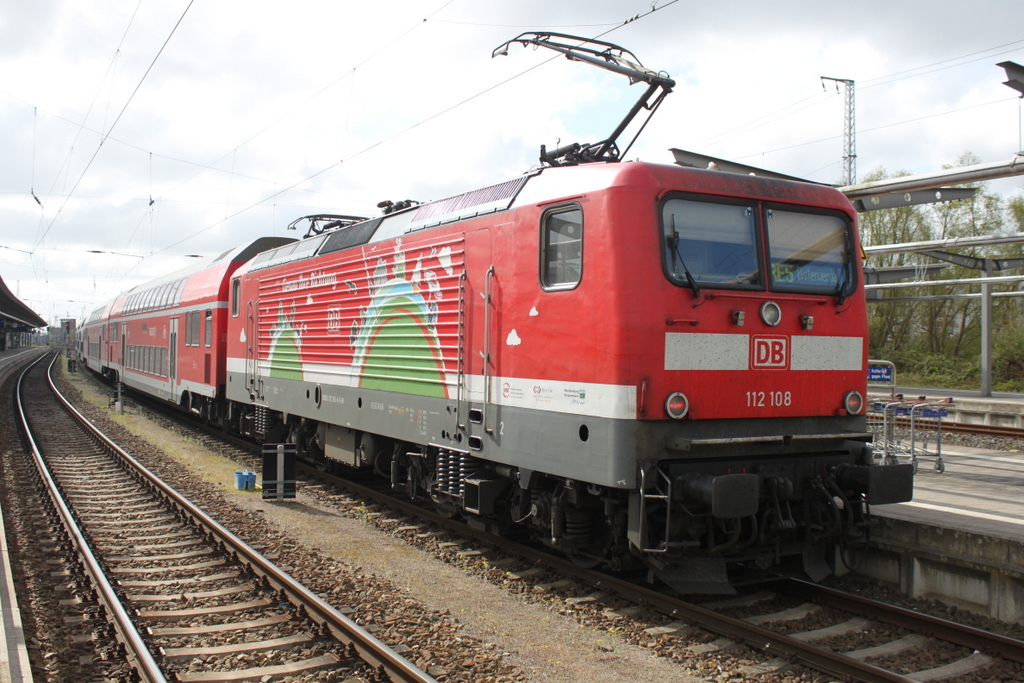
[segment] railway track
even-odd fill
[[[1024,428],[964,423],[943,423],[943,429],[945,432],[968,435],[1018,440],[1024,440]]]
[[[377,490],[306,468],[304,474],[345,490],[359,505],[374,504],[373,520],[410,540],[427,539],[437,553],[495,566],[498,575],[524,583],[523,592],[549,594],[563,585],[589,585],[588,592],[572,591],[561,596],[566,604],[616,622],[621,629],[624,620],[645,612],[655,615],[635,630],[638,641],[649,648],[674,647],[678,641],[689,642],[698,631],[711,632],[715,637],[681,647],[681,661],[745,647],[760,654],[763,663],[742,668],[740,675],[752,677],[784,670],[796,663],[827,674],[858,681],[887,682],[962,680],[990,681],[989,672],[1010,669],[1020,674],[1017,664],[1024,663],[1024,645],[1022,641],[849,594],[806,583],[786,581],[743,597],[699,604],[639,585],[635,581],[587,569],[541,550],[496,537]]]
[[[307,488],[325,503],[358,510],[376,525],[458,563],[483,567],[493,581],[520,584],[520,593],[552,595],[593,623],[631,632],[638,643],[689,664],[701,657],[727,656],[738,648],[758,653],[761,663],[740,668],[737,673],[752,678],[785,670],[797,664],[828,674],[858,681],[1017,680],[1024,657],[1024,642],[808,584],[783,584],[733,600],[693,604],[602,573],[593,572],[540,551],[484,533],[381,491],[303,466]],[[582,593],[573,587],[581,585],[590,587]],[[648,615],[635,623],[635,615]]]
[[[57,573],[68,581],[69,601],[81,614],[72,620],[80,634],[77,642],[95,642],[94,652],[79,658],[95,667],[89,674],[123,676],[118,667],[104,662],[130,662],[140,680],[156,682],[171,679],[192,683],[270,679],[287,675],[302,681],[323,670],[368,680],[429,683],[434,680],[303,586],[149,472],[99,432],[60,396],[41,363],[37,363],[19,379],[17,408],[32,448],[32,456],[67,541],[54,544],[75,550],[79,557]]]

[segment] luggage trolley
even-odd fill
[[[944,473],[945,467],[941,453],[942,419],[948,415],[948,409],[952,404],[952,398],[930,400],[923,397],[913,400],[905,400],[902,395],[896,395],[892,401],[873,403],[874,413],[881,413],[881,444],[882,448],[881,459],[883,464],[897,464],[901,458],[906,458],[916,474],[919,465],[918,458],[934,458],[934,468],[937,473]],[[934,443],[934,451],[929,448],[929,442]],[[870,421],[877,426],[877,419]]]

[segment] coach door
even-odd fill
[[[126,365],[126,347],[127,327],[127,323],[121,323],[120,342],[120,353],[119,364],[121,369],[120,371],[120,375],[123,381],[124,372]]]
[[[168,359],[169,359],[168,376],[171,388],[171,396],[175,398],[177,348],[178,328],[178,318],[170,318],[170,325]]]

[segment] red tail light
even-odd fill
[[[687,397],[683,394],[679,392],[675,392],[668,396],[665,405],[666,411],[671,418],[676,419],[681,419],[688,413],[689,405]]]

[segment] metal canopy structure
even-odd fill
[[[1016,90],[1021,93],[1021,97],[1024,97],[1024,66],[1011,61],[1004,61],[996,65],[1004,69],[1008,80],[1003,84]]]
[[[34,329],[46,327],[47,323],[38,315],[14,295],[0,277],[0,329],[7,331],[28,332]]]
[[[898,193],[906,193],[918,190],[933,190],[943,184],[955,184],[982,181],[1024,174],[1024,154],[1018,153],[1008,160],[949,169],[932,173],[905,176],[838,187],[851,201]]]
[[[993,276],[992,272],[1024,267],[1024,258],[997,259],[977,258],[945,251],[941,248],[986,246],[1020,243],[1024,242],[1024,232],[1010,235],[957,238],[863,248],[866,254],[916,253],[941,261],[980,271],[981,277],[949,280],[921,280],[920,275],[916,281],[885,284],[868,284],[865,288],[869,291],[885,288],[897,288],[963,285],[980,285],[982,292],[948,295],[937,297],[897,297],[884,299],[870,296],[869,301],[891,302],[961,298],[981,298],[981,396],[992,396],[992,298],[1004,296],[1019,296],[1024,294],[1018,291],[1012,292],[992,293],[992,284],[1024,282],[1024,275]]]
[[[863,213],[869,211],[935,203],[954,201],[973,198],[976,192],[976,188],[945,188],[930,189],[912,192],[881,194],[865,199],[854,199],[850,201],[859,213]]]
[[[946,267],[944,264],[927,264],[922,266],[899,266],[875,268],[865,267],[863,272],[866,285],[890,283],[913,277],[924,277],[940,271]]]

